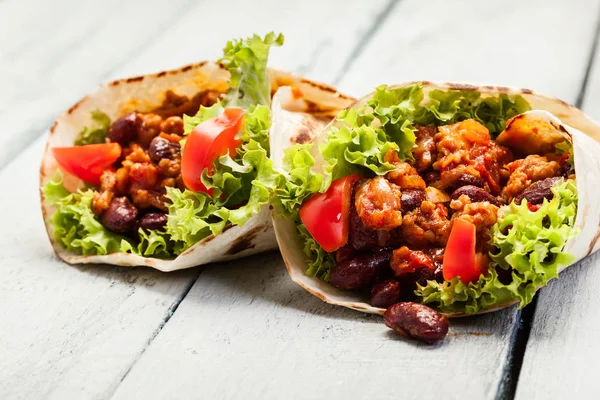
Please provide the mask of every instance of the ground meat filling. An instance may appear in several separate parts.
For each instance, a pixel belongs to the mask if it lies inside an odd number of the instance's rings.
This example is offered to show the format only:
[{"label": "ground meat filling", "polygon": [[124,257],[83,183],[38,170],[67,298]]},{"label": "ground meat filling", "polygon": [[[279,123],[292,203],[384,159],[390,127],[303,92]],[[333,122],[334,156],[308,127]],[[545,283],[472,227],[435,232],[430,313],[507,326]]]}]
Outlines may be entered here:
[{"label": "ground meat filling", "polygon": [[124,115],[111,124],[108,134],[108,141],[121,144],[123,154],[112,169],[104,171],[100,178],[101,186],[93,193],[92,210],[106,228],[112,231],[135,236],[138,229],[161,229],[166,225],[168,200],[165,196],[167,187],[185,188],[181,175],[181,142],[184,133],[183,114],[194,115],[200,106],[212,106],[218,99],[219,93],[211,91],[202,92],[190,99],[168,91],[163,106],[149,113],[132,112]]},{"label": "ground meat filling", "polygon": [[436,154],[436,145],[434,139],[438,129],[434,126],[417,126],[415,133],[416,139],[415,146],[412,150],[413,157],[415,158],[414,166],[419,172],[428,170],[432,165],[435,160]]},{"label": "ground meat filling", "polygon": [[502,193],[506,200],[512,200],[535,182],[548,178],[560,175],[561,171],[561,167],[557,161],[549,161],[546,156],[530,155],[523,159],[517,160],[507,165],[507,167],[510,172],[510,177]]},{"label": "ground meat filling", "polygon": [[434,138],[438,154],[437,160],[433,165],[433,169],[440,172],[440,179],[432,185],[442,189],[455,188],[466,185],[472,185],[481,187],[494,195],[500,194],[501,180],[501,168],[513,158],[510,150],[493,142],[486,127],[474,120],[466,120],[455,124],[439,127],[439,131]]},{"label": "ground meat filling", "polygon": [[349,240],[347,245],[336,252],[337,264],[332,271],[331,284],[344,289],[369,290],[373,302],[383,306],[389,303],[388,297],[396,301],[413,301],[416,284],[424,285],[428,279],[443,282],[442,269],[444,252],[454,221],[461,218],[476,226],[476,249],[479,258],[485,258],[490,250],[490,230],[497,220],[500,206],[514,200],[527,199],[530,204],[540,203],[545,198],[551,198],[550,188],[561,180],[564,172],[554,156],[531,155],[515,161],[510,150],[495,143],[486,127],[473,120],[467,120],[452,125],[436,127],[432,126],[416,127],[416,144],[412,152],[414,160],[401,161],[395,151],[388,152],[383,159],[397,167],[385,175],[361,180],[355,184],[350,210]]},{"label": "ground meat filling", "polygon": [[383,177],[379,176],[372,179],[364,180],[358,183],[358,187],[355,196],[355,208],[363,224],[369,229],[375,229],[388,231],[402,225],[401,200],[401,193],[400,188]]}]

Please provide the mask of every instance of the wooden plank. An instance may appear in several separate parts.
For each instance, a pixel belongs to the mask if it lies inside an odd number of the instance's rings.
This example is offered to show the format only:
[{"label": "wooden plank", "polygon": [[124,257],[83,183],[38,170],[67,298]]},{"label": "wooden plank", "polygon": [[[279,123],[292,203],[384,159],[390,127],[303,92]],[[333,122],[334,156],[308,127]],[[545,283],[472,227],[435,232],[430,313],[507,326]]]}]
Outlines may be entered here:
[{"label": "wooden plank", "polygon": [[[379,317],[369,316],[324,304],[290,282],[280,259],[265,255],[229,264],[228,269],[207,268],[171,319],[120,385],[114,397],[180,397],[198,394],[208,398],[279,398],[283,392],[290,398],[439,398],[441,389],[445,398],[495,398],[502,380],[519,314],[513,308],[489,315],[453,321],[448,340],[439,346],[431,348],[398,338],[386,330]],[[594,18],[585,7],[573,7],[570,1],[555,2],[550,11],[543,10],[542,2],[509,2],[497,3],[466,1],[449,3],[442,0],[425,3],[415,0],[399,2],[365,47],[354,52],[359,58],[347,64],[347,73],[336,75],[342,88],[354,93],[367,92],[380,83],[418,79],[478,80],[530,86],[564,96],[565,100],[574,101],[577,92],[569,86],[581,82],[595,24]],[[569,64],[549,65],[563,49],[563,43],[571,43]],[[559,36],[553,31],[566,21],[573,21]],[[432,389],[432,382],[445,382],[440,390]],[[597,5],[597,1],[587,1],[588,8]]]},{"label": "wooden plank", "polygon": [[[600,364],[597,355],[600,350],[598,339],[598,321],[600,317],[598,285],[600,281],[600,254],[596,253],[563,272],[558,280],[553,282],[540,292],[538,302],[517,388],[516,399],[583,398],[597,398],[597,374]],[[583,100],[583,110],[597,120],[600,119],[600,44],[596,45],[596,57],[593,64]]]},{"label": "wooden plank", "polygon": [[131,269],[100,266],[73,267],[61,262],[54,256],[44,230],[39,206],[37,182],[37,166],[44,142],[39,141],[0,174],[0,181],[4,188],[14,188],[14,192],[6,192],[0,199],[0,209],[4,210],[0,227],[1,244],[0,271],[0,317],[4,323],[0,335],[0,398],[33,398],[66,397],[61,394],[78,393],[80,398],[105,397],[120,380],[160,324],[169,317],[169,311],[177,305],[179,299],[200,272],[197,268],[166,276],[150,269]]},{"label": "wooden plank", "polygon": [[0,14],[0,83],[3,92],[0,98],[0,129],[6,134],[0,135],[0,168],[39,136],[50,126],[55,117],[105,80],[108,74],[141,52],[148,51],[147,47],[172,25],[176,24],[178,15],[195,4],[189,0],[175,0],[169,3],[155,0],[146,2],[143,8],[136,3],[112,0],[100,2],[83,2],[64,0],[40,3],[27,0],[21,2],[9,2]]},{"label": "wooden plank", "polygon": [[476,1],[451,2],[436,0],[425,3],[417,1],[403,1],[398,8],[402,10],[401,19],[390,18],[390,22],[380,29],[378,37],[371,41],[360,58],[352,66],[352,73],[340,80],[340,88],[355,93],[368,93],[376,84],[417,80],[459,81],[491,83],[534,89],[574,102],[583,78],[596,20],[597,0],[579,0],[576,8],[573,3],[564,0],[553,2],[550,7],[546,0]]},{"label": "wooden plank", "polygon": [[[480,318],[475,322],[472,318],[457,320],[453,325],[450,337],[441,346],[429,347],[404,340],[391,332],[382,323],[381,318],[325,304],[289,280],[279,257],[274,254],[265,254],[229,265],[221,270],[218,265],[207,268],[172,318],[118,388],[114,399],[127,399],[132,397],[181,398],[192,396],[226,399],[240,398],[255,399],[280,398],[282,393],[293,399],[342,398],[418,398],[439,398],[439,390],[432,390],[432,382],[445,376],[447,384],[460,389],[465,398],[481,398],[484,393],[495,393],[495,382],[478,380],[486,373],[497,375],[502,371],[502,364],[497,362],[505,351],[501,342],[510,332],[511,310]],[[443,396],[454,399],[456,394],[445,389]],[[506,324],[497,324],[499,318]]]},{"label": "wooden plank", "polygon": [[[3,219],[0,232],[6,240],[0,243],[0,299],[3,328],[0,332],[0,398],[106,398],[113,392],[122,378],[166,322],[200,272],[196,269],[166,275],[145,269],[130,269],[101,266],[73,267],[61,263],[52,255],[38,209],[37,176],[44,138],[40,138],[34,145],[0,172],[0,186],[15,189],[16,193],[0,198]],[[134,74],[177,65],[181,62],[215,57],[231,34],[223,21],[236,22],[231,27],[237,35],[279,29],[288,34],[288,58],[281,59],[285,67],[324,76],[340,67],[351,51],[352,42],[338,42],[339,34],[349,23],[356,33],[369,24],[372,17],[386,2],[371,2],[367,7],[359,0],[337,3],[344,11],[338,19],[331,4],[323,7],[328,13],[312,17],[318,1],[305,2],[305,7],[270,0],[262,3],[264,10],[251,8],[241,1],[211,3],[210,10],[203,4],[180,13],[182,19],[161,27],[146,16],[145,25],[159,31],[161,40],[148,42],[140,51],[119,44],[126,61],[115,74]],[[63,98],[61,85],[39,87],[39,97],[45,99],[30,111],[42,111],[51,118],[64,107],[60,102],[71,97],[75,86],[80,82],[82,91],[96,85],[95,79],[110,79],[109,73],[97,66],[94,59],[83,70],[73,69]],[[17,129],[26,126],[37,136],[41,132],[32,120],[14,118],[9,125],[3,121],[3,128]],[[107,50],[98,38],[79,50],[84,59]],[[114,37],[125,37],[131,25],[112,26]],[[322,28],[312,31],[298,22],[310,20]],[[305,54],[317,55],[307,66]],[[25,110],[15,107],[13,112],[25,114]],[[128,65],[142,59],[142,64]],[[233,14],[247,17],[230,18]],[[50,105],[53,98],[59,105]]]}]

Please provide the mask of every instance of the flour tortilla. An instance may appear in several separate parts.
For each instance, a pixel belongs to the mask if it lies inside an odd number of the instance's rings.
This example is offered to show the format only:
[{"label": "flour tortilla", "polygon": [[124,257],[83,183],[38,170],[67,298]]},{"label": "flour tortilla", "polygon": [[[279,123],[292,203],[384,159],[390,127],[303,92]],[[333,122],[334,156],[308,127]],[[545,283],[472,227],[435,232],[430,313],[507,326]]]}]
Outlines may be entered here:
[{"label": "flour tortilla", "polygon": [[[580,110],[558,99],[529,90],[495,86],[488,86],[465,84],[423,82],[425,93],[435,89],[446,90],[464,90],[481,92],[482,96],[503,94],[514,95],[522,95],[531,105],[533,110],[525,114],[548,121],[573,143],[578,192],[578,209],[575,226],[580,232],[577,236],[566,243],[565,250],[573,254],[576,259],[573,264],[596,251],[600,248],[600,207],[594,204],[600,196],[600,124],[590,118]],[[371,306],[365,297],[353,292],[341,290],[317,278],[305,275],[307,264],[303,250],[303,244],[297,233],[295,223],[291,220],[278,217],[278,210],[273,210],[275,232],[284,261],[291,278],[309,292],[326,302],[369,313],[383,314],[385,309]],[[272,131],[271,157],[280,164],[286,144],[295,142],[303,129],[294,130],[291,126],[287,125],[284,131]],[[330,127],[336,124],[335,120],[314,139],[317,144],[323,142]],[[352,107],[359,108],[372,97],[372,93],[358,100]],[[324,162],[314,145],[313,152],[317,166]],[[484,313],[508,307],[515,303],[508,303],[479,312]],[[274,112],[287,113],[282,107],[274,105]],[[418,82],[408,82],[403,84],[391,86],[391,88],[403,87]],[[274,115],[274,119],[284,119],[286,116]],[[446,314],[451,317],[463,316],[463,314]],[[299,126],[304,126],[310,123],[303,121]],[[306,115],[305,120],[312,119]]]},{"label": "flour tortilla", "polygon": [[[51,147],[72,146],[79,132],[86,126],[92,125],[91,112],[98,109],[107,114],[113,121],[123,114],[133,111],[148,111],[158,108],[163,102],[166,91],[171,90],[177,94],[192,97],[199,92],[211,89],[225,92],[228,86],[229,72],[220,65],[212,62],[203,62],[173,70],[116,81],[100,86],[95,92],[85,97],[56,119],[50,130],[40,170],[40,189],[57,173],[58,165],[51,152]],[[71,264],[100,263],[124,266],[148,266],[163,271],[172,271],[212,262],[230,260],[277,248],[268,207],[264,207],[261,211],[242,226],[229,226],[220,234],[207,237],[174,259],[165,260],[124,253],[89,256],[82,256],[67,251],[55,240],[50,219],[55,210],[41,193],[41,204],[47,231],[54,250],[60,258]],[[293,115],[301,115],[305,111],[316,117],[319,126],[324,126],[337,112],[353,103],[354,99],[340,94],[330,86],[314,82],[293,74],[269,68],[272,90],[289,85],[294,87],[293,95],[285,102],[278,105]],[[64,184],[71,192],[83,186],[83,182],[65,173]]]}]

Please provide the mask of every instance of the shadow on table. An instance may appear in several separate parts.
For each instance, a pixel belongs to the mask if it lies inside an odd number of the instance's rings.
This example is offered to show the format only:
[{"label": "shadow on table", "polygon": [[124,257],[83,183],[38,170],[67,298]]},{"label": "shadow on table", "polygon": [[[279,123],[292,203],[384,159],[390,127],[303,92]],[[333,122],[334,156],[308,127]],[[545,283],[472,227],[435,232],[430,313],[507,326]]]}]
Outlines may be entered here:
[{"label": "shadow on table", "polygon": [[[278,252],[271,252],[227,263],[212,264],[206,267],[192,290],[194,299],[205,304],[217,303],[221,306],[224,301],[230,302],[231,307],[253,305],[264,303],[277,307],[286,307],[313,315],[321,315],[332,318],[379,324],[383,322],[381,316],[363,313],[343,307],[331,305],[322,301],[306,291],[290,279],[282,259]],[[451,334],[455,336],[488,336],[504,333],[504,329],[510,329],[511,325],[508,321],[514,319],[515,307],[486,315],[471,317],[456,318],[451,321]]]},{"label": "shadow on table", "polygon": [[252,304],[258,307],[261,303],[277,308],[281,307],[290,308],[313,315],[320,315],[340,319],[377,323],[381,323],[381,316],[365,314],[323,302],[303,289],[290,279],[279,252],[274,251],[233,261],[213,264],[206,267],[192,290],[194,294],[193,298],[204,304],[230,302],[232,307]]},{"label": "shadow on table", "polygon": [[552,281],[536,295],[539,296],[536,308],[532,332],[532,338],[537,340],[565,334],[564,331],[573,326],[578,326],[583,319],[592,318],[596,315],[598,296],[594,294],[597,290],[597,284],[593,283],[600,281],[600,269],[596,268],[600,255],[600,251],[569,267],[561,273],[558,279]]}]

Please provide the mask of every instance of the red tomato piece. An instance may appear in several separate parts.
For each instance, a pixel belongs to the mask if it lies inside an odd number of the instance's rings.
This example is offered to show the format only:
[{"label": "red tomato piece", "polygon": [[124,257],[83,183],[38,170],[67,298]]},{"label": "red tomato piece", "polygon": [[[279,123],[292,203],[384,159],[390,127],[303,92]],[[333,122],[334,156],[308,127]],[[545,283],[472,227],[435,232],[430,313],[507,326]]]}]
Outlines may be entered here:
[{"label": "red tomato piece", "polygon": [[299,211],[300,218],[302,222],[313,237],[322,248],[328,252],[334,251],[342,247],[348,242],[349,220],[350,205],[353,185],[361,176],[357,174],[353,174],[333,181],[328,190],[324,193],[317,193],[310,197],[301,207]]},{"label": "red tomato piece", "polygon": [[224,114],[203,122],[194,128],[194,129],[188,136],[183,148],[181,164],[181,171],[183,180],[186,187],[195,192],[202,191],[212,196],[212,190],[207,189],[201,180],[201,176],[204,169],[207,169],[209,174],[212,172],[214,159],[225,154],[234,155],[238,146],[241,144],[241,140],[235,138],[241,128],[245,111],[237,108],[229,108],[224,110]]},{"label": "red tomato piece", "polygon": [[447,282],[456,276],[460,276],[461,281],[465,283],[472,282],[478,280],[483,271],[484,265],[482,265],[480,258],[476,254],[475,248],[476,242],[476,228],[473,223],[460,219],[455,219],[452,228],[444,254],[443,263],[443,277]]},{"label": "red tomato piece", "polygon": [[58,147],[52,148],[53,155],[62,169],[66,172],[88,183],[99,186],[100,184],[100,177],[105,170],[112,168],[112,164],[121,156],[121,146],[117,143],[104,143],[102,144],[94,144],[81,146],[67,147]]}]

